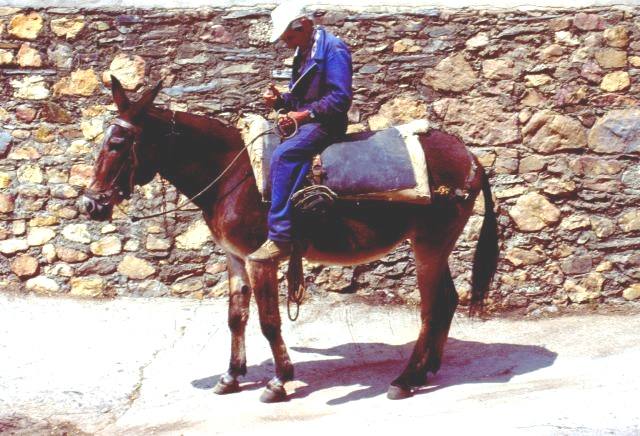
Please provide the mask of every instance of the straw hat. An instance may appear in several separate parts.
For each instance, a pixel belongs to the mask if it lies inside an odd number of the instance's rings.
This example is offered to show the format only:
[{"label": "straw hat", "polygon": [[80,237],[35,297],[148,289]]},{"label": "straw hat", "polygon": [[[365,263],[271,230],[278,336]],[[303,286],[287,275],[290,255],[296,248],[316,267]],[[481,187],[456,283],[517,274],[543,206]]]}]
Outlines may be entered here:
[{"label": "straw hat", "polygon": [[271,43],[275,43],[282,35],[293,21],[299,18],[306,16],[305,9],[300,1],[294,1],[286,0],[271,11],[272,31],[270,41]]}]

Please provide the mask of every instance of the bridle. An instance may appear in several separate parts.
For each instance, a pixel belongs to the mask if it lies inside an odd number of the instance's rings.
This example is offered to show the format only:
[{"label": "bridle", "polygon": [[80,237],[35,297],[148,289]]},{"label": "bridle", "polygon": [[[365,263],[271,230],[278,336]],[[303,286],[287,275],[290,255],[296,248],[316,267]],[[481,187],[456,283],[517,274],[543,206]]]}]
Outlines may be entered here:
[{"label": "bridle", "polygon": [[133,136],[133,141],[128,151],[128,158],[123,160],[117,172],[107,185],[107,188],[97,192],[93,191],[91,188],[93,184],[89,187],[85,193],[94,201],[103,207],[109,206],[117,195],[121,198],[126,198],[125,192],[117,186],[118,180],[128,164],[131,169],[129,177],[129,195],[133,192],[135,181],[135,172],[139,162],[137,154],[137,150],[142,134],[143,129],[121,118],[115,118],[111,123],[109,127],[117,125]]}]

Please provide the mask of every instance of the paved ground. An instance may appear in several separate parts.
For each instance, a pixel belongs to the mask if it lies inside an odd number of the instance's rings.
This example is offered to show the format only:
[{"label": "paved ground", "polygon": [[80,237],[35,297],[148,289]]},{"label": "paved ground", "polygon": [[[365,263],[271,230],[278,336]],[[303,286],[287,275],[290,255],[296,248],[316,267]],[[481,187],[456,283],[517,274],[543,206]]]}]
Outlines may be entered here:
[{"label": "paved ground", "polygon": [[251,319],[248,331],[249,374],[242,393],[220,398],[210,390],[228,362],[229,337],[225,324],[226,305],[224,301],[206,301],[122,299],[99,302],[0,295],[0,432],[23,434],[221,434],[339,434],[356,431],[360,434],[379,434],[407,430],[421,434],[434,434],[472,432],[476,434],[640,434],[638,395],[640,391],[640,317],[629,315],[571,316],[537,321],[496,319],[485,322],[456,317],[441,371],[428,386],[406,401],[388,401],[385,396],[388,382],[401,370],[417,332],[418,311],[394,307],[373,307],[336,301],[328,304],[314,303],[304,306],[300,321],[284,324],[284,333],[297,369],[296,381],[286,386],[294,394],[288,403],[265,405],[257,400],[272,371],[269,348],[259,331],[256,315]]}]

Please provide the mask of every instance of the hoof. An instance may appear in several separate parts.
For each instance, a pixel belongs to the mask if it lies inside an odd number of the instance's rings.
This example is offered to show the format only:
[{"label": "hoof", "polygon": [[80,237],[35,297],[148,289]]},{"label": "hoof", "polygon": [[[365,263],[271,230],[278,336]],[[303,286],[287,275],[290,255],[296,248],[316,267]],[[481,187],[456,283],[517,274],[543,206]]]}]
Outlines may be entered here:
[{"label": "hoof", "polygon": [[260,401],[264,403],[274,403],[286,401],[287,397],[286,390],[281,386],[275,386],[267,385],[260,397]]},{"label": "hoof", "polygon": [[215,394],[222,395],[230,394],[239,392],[241,389],[237,380],[234,380],[230,382],[225,382],[222,377],[216,385],[213,390]]},{"label": "hoof", "polygon": [[387,394],[387,398],[391,400],[399,400],[408,398],[413,396],[412,390],[406,387],[402,387],[394,385],[390,385]]}]

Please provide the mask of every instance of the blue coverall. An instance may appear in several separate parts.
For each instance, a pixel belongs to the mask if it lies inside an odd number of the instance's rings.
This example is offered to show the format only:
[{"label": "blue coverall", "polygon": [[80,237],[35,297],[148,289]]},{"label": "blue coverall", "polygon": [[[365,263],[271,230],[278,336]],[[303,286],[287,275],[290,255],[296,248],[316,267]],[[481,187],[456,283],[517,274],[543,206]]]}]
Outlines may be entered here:
[{"label": "blue coverall", "polygon": [[297,135],[285,141],[277,147],[271,159],[270,176],[272,184],[271,197],[271,205],[268,217],[269,239],[278,242],[290,242],[294,237],[292,226],[292,212],[291,195],[301,188],[310,169],[311,161],[314,155],[319,153],[333,141],[345,133],[348,123],[347,116],[352,100],[352,66],[351,55],[347,46],[344,42],[321,27],[316,27],[314,34],[314,42],[310,54],[305,61],[299,49],[295,52],[292,77],[289,87],[289,92],[282,94],[282,98],[277,101],[274,108],[289,111],[311,111],[313,117],[312,121],[301,125]]}]

